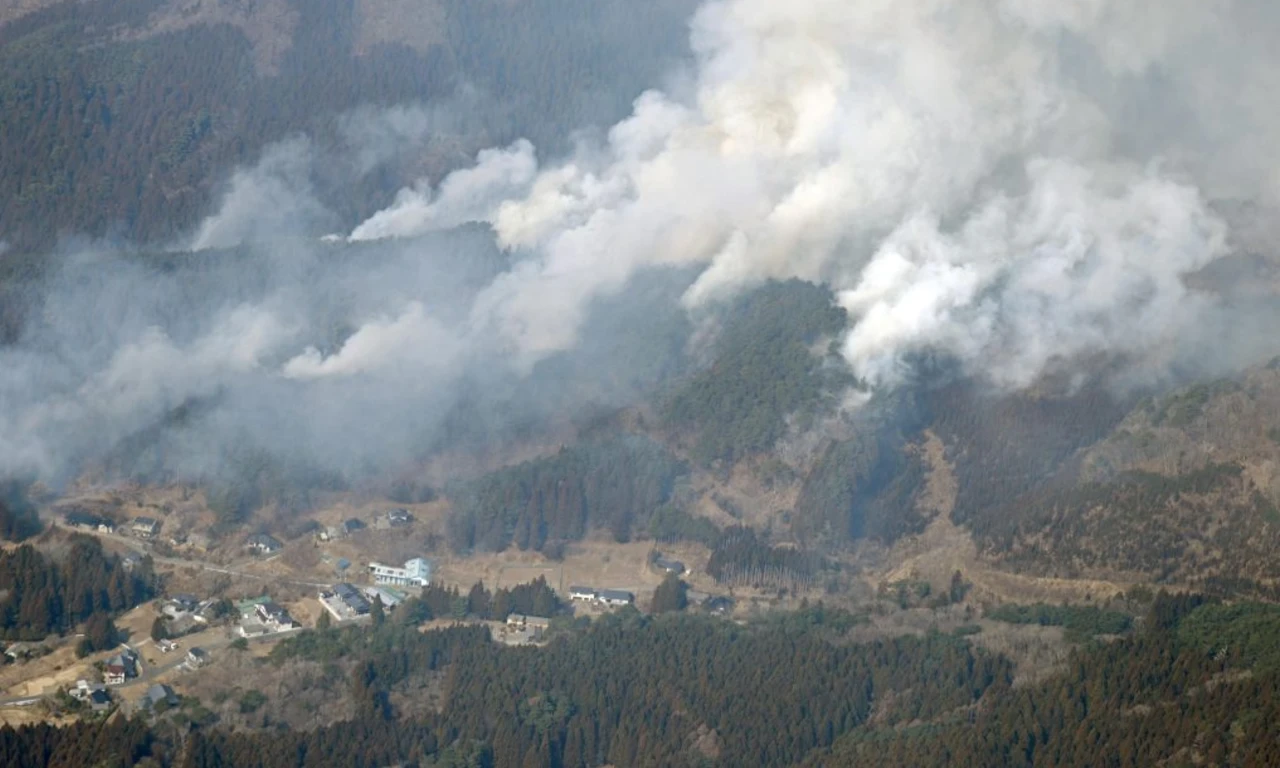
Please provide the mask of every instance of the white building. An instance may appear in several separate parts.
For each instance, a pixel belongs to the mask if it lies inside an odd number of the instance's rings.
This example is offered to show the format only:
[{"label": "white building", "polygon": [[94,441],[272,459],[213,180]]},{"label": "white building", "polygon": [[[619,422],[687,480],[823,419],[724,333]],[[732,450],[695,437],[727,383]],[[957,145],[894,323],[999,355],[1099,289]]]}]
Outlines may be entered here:
[{"label": "white building", "polygon": [[569,595],[572,601],[584,602],[611,607],[617,607],[632,604],[635,598],[631,592],[609,589],[598,589],[590,587],[576,586],[570,586]]},{"label": "white building", "polygon": [[375,583],[379,584],[413,586],[425,586],[430,582],[431,568],[429,561],[423,558],[415,558],[406,562],[403,567],[390,566],[375,562],[368,564]]}]

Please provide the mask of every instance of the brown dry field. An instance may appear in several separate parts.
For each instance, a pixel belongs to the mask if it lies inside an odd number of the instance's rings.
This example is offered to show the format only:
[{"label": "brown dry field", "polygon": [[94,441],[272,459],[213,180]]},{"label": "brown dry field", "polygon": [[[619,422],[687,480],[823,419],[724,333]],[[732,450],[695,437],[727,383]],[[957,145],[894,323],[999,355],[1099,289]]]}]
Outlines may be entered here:
[{"label": "brown dry field", "polygon": [[[92,654],[82,659],[76,659],[74,649],[77,638],[70,636],[57,641],[60,646],[49,655],[22,663],[0,666],[0,690],[6,698],[11,697],[41,695],[62,686],[73,686],[78,679],[92,677],[94,663],[114,655],[114,650]],[[130,641],[135,643],[148,636],[154,612],[150,604],[144,604],[119,617],[116,622],[118,628],[130,633]]]},{"label": "brown dry field", "polygon": [[77,718],[64,716],[50,717],[38,704],[24,707],[0,707],[0,725],[7,725],[15,728],[24,725],[43,723],[55,726],[66,726],[75,723]]}]

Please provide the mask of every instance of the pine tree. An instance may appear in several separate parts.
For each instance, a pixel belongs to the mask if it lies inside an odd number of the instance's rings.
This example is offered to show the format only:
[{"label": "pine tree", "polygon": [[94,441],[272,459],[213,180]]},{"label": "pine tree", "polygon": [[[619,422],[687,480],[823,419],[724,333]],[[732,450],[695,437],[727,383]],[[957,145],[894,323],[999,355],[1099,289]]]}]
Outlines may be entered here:
[{"label": "pine tree", "polygon": [[674,573],[668,573],[661,584],[655,590],[651,605],[651,611],[656,614],[674,611],[683,611],[687,605],[686,585]]},{"label": "pine tree", "polygon": [[163,617],[157,616],[153,622],[151,629],[150,635],[153,641],[157,642],[169,638],[169,633]]}]

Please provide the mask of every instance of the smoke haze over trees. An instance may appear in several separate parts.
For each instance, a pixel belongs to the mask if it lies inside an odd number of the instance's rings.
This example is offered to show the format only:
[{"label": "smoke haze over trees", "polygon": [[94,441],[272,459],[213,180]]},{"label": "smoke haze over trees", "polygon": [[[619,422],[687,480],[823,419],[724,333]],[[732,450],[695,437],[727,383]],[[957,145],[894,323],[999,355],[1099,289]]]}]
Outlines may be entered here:
[{"label": "smoke haze over trees", "polygon": [[[1227,370],[1274,355],[1275,300],[1253,278],[1276,200],[1273,171],[1252,159],[1280,135],[1266,95],[1274,90],[1276,12],[1250,2],[1096,3],[1074,10],[1038,0],[994,4],[733,0],[660,4],[525,2],[508,14],[492,3],[433,2],[415,27],[393,2],[266,3],[249,12],[212,2],[184,17],[174,3],[140,0],[114,12],[102,3],[55,3],[0,25],[5,201],[0,367],[0,472],[60,484],[89,466],[145,480],[207,480],[222,489],[229,520],[263,502],[307,503],[276,487],[400,472],[441,451],[544,438],[578,417],[656,397],[701,464],[763,452],[833,408],[854,407],[875,393],[967,376],[980,391],[1029,392],[1047,377],[1108,392]],[[880,535],[875,510],[849,508],[849,488],[813,480],[806,499],[821,499],[813,528]],[[1098,433],[1084,428],[1048,452],[1047,468]],[[982,484],[962,483],[961,521],[976,514]],[[99,239],[64,239],[51,257],[36,253],[65,233]],[[911,464],[891,475],[911,489]],[[916,527],[887,520],[886,537]],[[791,322],[762,326],[773,308]]]}]

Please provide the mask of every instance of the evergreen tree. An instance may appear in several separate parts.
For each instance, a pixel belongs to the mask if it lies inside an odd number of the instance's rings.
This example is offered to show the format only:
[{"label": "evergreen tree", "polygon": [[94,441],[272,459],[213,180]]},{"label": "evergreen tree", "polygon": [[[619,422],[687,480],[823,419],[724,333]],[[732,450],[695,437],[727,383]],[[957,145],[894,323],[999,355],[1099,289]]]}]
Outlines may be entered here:
[{"label": "evergreen tree", "polygon": [[662,582],[655,590],[652,601],[651,609],[654,614],[675,611],[683,611],[687,605],[687,586],[676,574],[668,573]]},{"label": "evergreen tree", "polygon": [[150,635],[153,641],[157,642],[169,638],[169,632],[166,623],[162,617],[157,616],[152,624]]}]

